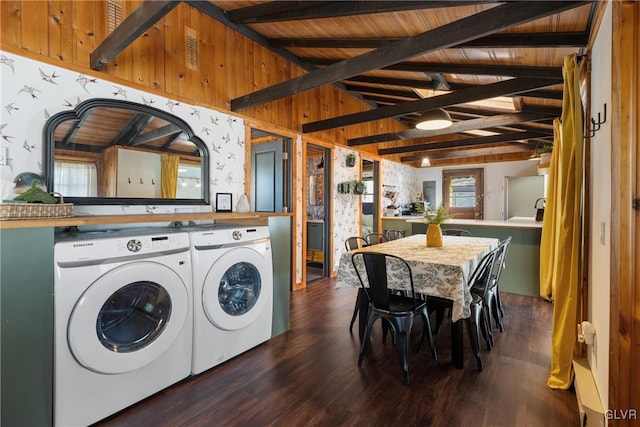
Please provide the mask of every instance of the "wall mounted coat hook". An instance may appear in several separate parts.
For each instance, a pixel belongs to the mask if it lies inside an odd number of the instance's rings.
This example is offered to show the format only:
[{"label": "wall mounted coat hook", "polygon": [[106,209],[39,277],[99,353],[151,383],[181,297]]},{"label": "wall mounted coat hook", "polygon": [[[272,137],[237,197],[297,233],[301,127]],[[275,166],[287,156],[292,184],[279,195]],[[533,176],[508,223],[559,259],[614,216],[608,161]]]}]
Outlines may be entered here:
[{"label": "wall mounted coat hook", "polygon": [[128,177],[128,183],[131,184],[131,179],[132,178]]},{"label": "wall mounted coat hook", "polygon": [[144,184],[143,180],[144,179],[140,178],[140,184]]},{"label": "wall mounted coat hook", "polygon": [[151,183],[152,181],[152,185],[155,185],[155,181],[152,177]]},{"label": "wall mounted coat hook", "polygon": [[591,123],[591,128],[587,127],[586,130],[587,133],[590,138],[594,137],[596,132],[600,130],[602,124],[606,123],[607,119],[607,104],[605,103],[603,107],[603,117],[601,118],[600,112],[598,112],[597,121],[593,118],[590,119]]}]

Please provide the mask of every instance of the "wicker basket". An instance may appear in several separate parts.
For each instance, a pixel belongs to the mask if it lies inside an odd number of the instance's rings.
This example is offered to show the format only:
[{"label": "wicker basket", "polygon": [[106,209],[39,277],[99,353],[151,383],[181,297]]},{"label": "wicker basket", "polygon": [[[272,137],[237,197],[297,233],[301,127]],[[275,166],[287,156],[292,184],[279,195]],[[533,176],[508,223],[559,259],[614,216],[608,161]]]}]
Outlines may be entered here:
[{"label": "wicker basket", "polygon": [[64,203],[63,197],[58,193],[51,193],[60,198],[60,203],[54,204],[32,203],[0,203],[0,220],[36,219],[37,218],[52,218],[73,217],[73,203]]}]

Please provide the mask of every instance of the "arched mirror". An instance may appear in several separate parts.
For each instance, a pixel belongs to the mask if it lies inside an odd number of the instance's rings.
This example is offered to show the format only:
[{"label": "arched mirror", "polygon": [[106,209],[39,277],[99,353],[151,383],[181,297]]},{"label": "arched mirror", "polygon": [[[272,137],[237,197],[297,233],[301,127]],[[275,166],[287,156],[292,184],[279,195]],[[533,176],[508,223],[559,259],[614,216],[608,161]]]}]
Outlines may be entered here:
[{"label": "arched mirror", "polygon": [[47,121],[44,128],[44,148],[43,171],[48,189],[62,194],[66,202],[78,204],[128,204],[133,205],[162,204],[209,204],[209,160],[208,151],[203,141],[195,135],[187,123],[181,119],[164,111],[148,106],[127,101],[107,99],[91,99],[78,104],[75,109],[58,113]]}]

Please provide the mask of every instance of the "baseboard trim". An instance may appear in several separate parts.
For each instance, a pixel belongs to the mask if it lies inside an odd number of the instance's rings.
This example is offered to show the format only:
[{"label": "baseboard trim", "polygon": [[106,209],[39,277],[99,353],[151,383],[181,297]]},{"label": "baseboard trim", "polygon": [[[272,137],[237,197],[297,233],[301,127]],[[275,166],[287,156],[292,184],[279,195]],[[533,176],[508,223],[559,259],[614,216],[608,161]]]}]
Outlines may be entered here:
[{"label": "baseboard trim", "polygon": [[572,361],[575,375],[574,383],[580,416],[581,426],[588,427],[605,427],[605,419],[603,407],[600,398],[590,367],[586,358],[577,358]]}]

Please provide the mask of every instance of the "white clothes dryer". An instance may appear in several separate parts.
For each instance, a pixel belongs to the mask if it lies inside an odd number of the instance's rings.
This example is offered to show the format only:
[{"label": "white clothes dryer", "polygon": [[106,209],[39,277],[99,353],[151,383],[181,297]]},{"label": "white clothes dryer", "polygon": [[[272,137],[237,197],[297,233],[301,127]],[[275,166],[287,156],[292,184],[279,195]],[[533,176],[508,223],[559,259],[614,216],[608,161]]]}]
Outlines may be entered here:
[{"label": "white clothes dryer", "polygon": [[194,297],[194,331],[192,373],[198,374],[238,355],[266,341],[271,337],[273,301],[273,271],[269,231],[267,226],[249,227],[236,226],[232,227],[214,227],[207,229],[190,230],[193,275]]},{"label": "white clothes dryer", "polygon": [[55,249],[54,307],[55,311],[54,344],[54,426],[90,425],[190,375],[192,342],[192,300],[189,234],[159,229],[97,233],[81,233],[56,237]]}]

